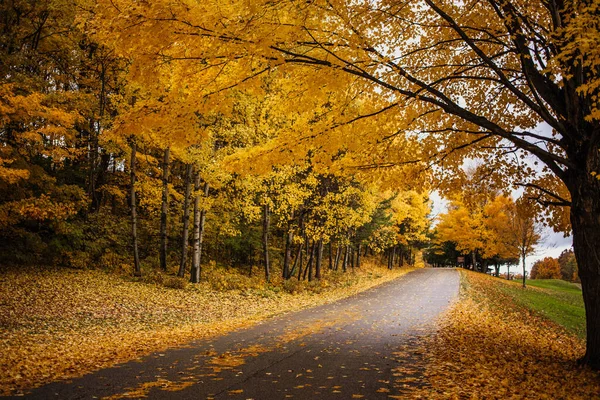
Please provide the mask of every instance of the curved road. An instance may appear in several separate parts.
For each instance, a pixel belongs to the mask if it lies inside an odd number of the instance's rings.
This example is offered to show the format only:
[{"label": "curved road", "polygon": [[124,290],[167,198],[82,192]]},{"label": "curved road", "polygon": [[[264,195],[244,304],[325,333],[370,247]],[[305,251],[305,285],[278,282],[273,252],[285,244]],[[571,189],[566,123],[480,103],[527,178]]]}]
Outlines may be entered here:
[{"label": "curved road", "polygon": [[418,345],[419,339],[430,332],[435,325],[436,318],[457,297],[459,284],[458,272],[450,269],[419,269],[393,281],[341,301],[271,319],[253,327],[208,340],[199,340],[186,347],[153,354],[144,358],[90,374],[67,383],[55,383],[33,390],[26,398],[46,399],[139,398],[145,397],[161,399],[349,399],[379,399],[402,398],[403,391],[412,386],[421,384],[422,353]]}]

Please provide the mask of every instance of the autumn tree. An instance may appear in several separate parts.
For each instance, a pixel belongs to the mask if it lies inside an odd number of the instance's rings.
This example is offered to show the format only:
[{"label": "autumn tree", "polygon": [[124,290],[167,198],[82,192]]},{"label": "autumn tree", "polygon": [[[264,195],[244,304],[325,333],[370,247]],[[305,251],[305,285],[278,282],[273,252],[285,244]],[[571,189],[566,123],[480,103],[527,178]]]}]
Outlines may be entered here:
[{"label": "autumn tree", "polygon": [[508,203],[503,210],[506,217],[506,222],[503,226],[499,226],[497,234],[501,239],[504,245],[520,256],[522,264],[522,285],[526,288],[526,257],[534,253],[542,237],[541,232],[542,229],[536,220],[535,208],[528,202],[522,198],[515,202]]},{"label": "autumn tree", "polygon": [[531,279],[561,279],[561,273],[560,266],[557,259],[550,257],[546,257],[542,260],[536,261],[533,266],[531,272]]},{"label": "autumn tree", "polygon": [[561,279],[568,281],[576,281],[578,280],[576,259],[572,249],[569,249],[562,251],[558,258],[558,262],[560,266],[561,275]]}]

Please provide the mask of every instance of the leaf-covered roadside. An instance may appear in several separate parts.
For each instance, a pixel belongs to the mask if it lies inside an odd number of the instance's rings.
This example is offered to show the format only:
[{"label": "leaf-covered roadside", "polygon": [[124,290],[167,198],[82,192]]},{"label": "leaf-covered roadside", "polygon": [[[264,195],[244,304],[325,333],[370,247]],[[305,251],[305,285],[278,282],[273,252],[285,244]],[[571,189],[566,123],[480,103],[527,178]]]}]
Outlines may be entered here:
[{"label": "leaf-covered roadside", "polygon": [[585,353],[585,343],[555,324],[516,305],[511,297],[501,290],[504,282],[486,275],[461,270],[462,279],[461,298],[446,315],[438,332],[428,341],[429,357],[427,371],[428,386],[413,392],[415,398],[472,399],[484,398],[489,399],[533,398],[538,399],[587,399],[596,398],[600,392],[600,374],[577,366],[576,360]]},{"label": "leaf-covered roadside", "polygon": [[[101,271],[83,270],[27,269],[5,271],[0,277],[0,365],[4,366],[0,378],[0,394],[19,394],[25,389],[56,380],[77,376],[171,346],[183,345],[191,340],[221,333],[245,326],[275,315],[333,301],[367,289],[408,272],[408,268],[391,271],[366,264],[348,274],[335,274],[311,285],[299,284],[295,287],[267,286],[260,282],[248,282],[248,278],[240,275],[215,275],[200,285],[185,285],[185,289],[172,289],[162,285],[139,282]],[[243,280],[240,285],[253,289],[216,291],[214,287],[233,287],[235,280]]]}]

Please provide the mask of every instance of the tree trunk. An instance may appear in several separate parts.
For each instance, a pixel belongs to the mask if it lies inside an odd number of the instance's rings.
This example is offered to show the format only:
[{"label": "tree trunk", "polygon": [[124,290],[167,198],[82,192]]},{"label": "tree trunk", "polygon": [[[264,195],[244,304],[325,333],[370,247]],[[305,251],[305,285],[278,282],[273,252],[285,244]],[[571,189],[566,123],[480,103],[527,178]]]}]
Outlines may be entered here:
[{"label": "tree trunk", "polygon": [[[570,217],[573,234],[573,247],[578,267],[578,273],[581,281],[583,298],[586,312],[586,352],[580,363],[588,365],[595,369],[600,369],[600,181],[590,174],[580,178],[576,186],[570,188],[572,204],[570,212]],[[591,170],[600,171],[598,147],[589,150],[594,152],[593,157],[596,161]]]},{"label": "tree trunk", "polygon": [[477,271],[476,255],[475,251],[472,251],[472,263],[473,271]]},{"label": "tree trunk", "polygon": [[102,187],[106,182],[107,178],[107,174],[111,158],[109,153],[103,152],[100,157],[100,164],[95,172],[92,177],[96,181],[93,183],[92,194],[92,200],[90,209],[92,213],[99,211],[103,203],[103,191],[97,189]]},{"label": "tree trunk", "polygon": [[357,263],[357,268],[360,268],[361,258],[361,246],[359,243],[357,250],[357,260],[356,265]]},{"label": "tree trunk", "polygon": [[170,153],[170,149],[168,146],[164,151],[162,184],[162,190],[160,230],[160,267],[163,271],[167,271],[167,257],[168,235],[167,227],[168,221],[168,183],[169,171]]},{"label": "tree trunk", "polygon": [[321,279],[321,271],[322,263],[323,249],[324,245],[323,244],[323,239],[321,238],[318,243],[317,256],[315,271],[315,278],[319,280]]},{"label": "tree trunk", "polygon": [[190,203],[191,187],[191,183],[193,167],[191,163],[186,165],[185,186],[183,218],[183,227],[181,249],[181,253],[180,264],[178,272],[178,277],[184,277],[185,273],[187,258],[188,249],[189,229]]},{"label": "tree trunk", "polygon": [[135,190],[136,174],[136,159],[137,145],[134,139],[131,143],[130,175],[130,208],[132,228],[132,238],[134,261],[134,276],[141,276],[141,271],[138,248],[137,227],[137,219],[136,196]]},{"label": "tree trunk", "polygon": [[263,257],[265,276],[266,281],[269,282],[270,280],[270,268],[269,263],[268,242],[269,220],[269,208],[266,203],[263,207],[263,235],[262,239],[263,243]]},{"label": "tree trunk", "polygon": [[[305,253],[302,251],[305,247],[308,249],[309,244],[307,238],[305,233],[303,236],[303,242],[301,245],[299,255],[299,262],[298,281],[301,281],[303,269],[304,259],[303,254]],[[308,250],[305,252],[308,253]]]},{"label": "tree trunk", "polygon": [[333,268],[333,245],[331,239],[328,245],[329,249],[329,270],[332,270]]},{"label": "tree trunk", "polygon": [[286,278],[286,279],[290,279],[294,274],[297,267],[299,261],[300,261],[303,244],[302,243],[298,245],[298,248],[294,262],[294,263],[291,270]]},{"label": "tree trunk", "polygon": [[345,249],[343,262],[342,267],[343,272],[346,272],[348,263],[349,251],[350,246],[348,245],[346,245],[346,249]]},{"label": "tree trunk", "polygon": [[[193,252],[191,274],[191,283],[198,283],[201,278],[201,258],[204,230],[206,211],[204,208],[200,209],[200,198],[201,194],[199,193],[200,187],[200,175],[196,173],[195,186],[196,193],[194,203],[194,223],[193,246]],[[204,189],[204,197],[208,196],[209,185],[205,182]]]},{"label": "tree trunk", "polygon": [[311,282],[312,280],[313,265],[316,245],[315,244],[315,240],[313,240],[312,244],[310,247],[310,254],[308,260],[307,265],[305,269],[303,279],[306,279],[308,273],[308,281]]},{"label": "tree trunk", "polygon": [[290,275],[289,267],[291,256],[292,247],[293,233],[289,227],[288,226],[288,231],[286,234],[286,243],[284,259],[284,263],[283,267],[282,276],[285,279],[289,279],[289,273]]},{"label": "tree trunk", "polygon": [[200,259],[200,213],[201,215],[200,206],[200,174],[196,172],[194,179],[195,180],[194,187],[195,192],[194,197],[193,223],[192,248],[192,264],[190,276],[190,281],[193,283],[198,283],[200,279],[200,273],[199,269]]},{"label": "tree trunk", "polygon": [[521,255],[522,257],[522,266],[523,272],[522,283],[522,287],[525,288],[526,288],[526,256],[524,252],[523,251]]},{"label": "tree trunk", "polygon": [[338,243],[338,245],[336,249],[336,253],[334,270],[337,271],[339,267],[339,263],[341,258],[341,254],[342,252],[341,247]]}]

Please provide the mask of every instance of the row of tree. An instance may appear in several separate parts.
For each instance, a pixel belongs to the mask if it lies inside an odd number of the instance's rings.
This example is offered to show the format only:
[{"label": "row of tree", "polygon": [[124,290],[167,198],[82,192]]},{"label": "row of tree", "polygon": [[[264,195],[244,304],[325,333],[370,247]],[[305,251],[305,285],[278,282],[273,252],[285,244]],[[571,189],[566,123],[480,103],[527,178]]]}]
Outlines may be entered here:
[{"label": "row of tree", "polygon": [[154,268],[175,272],[198,283],[206,258],[228,265],[249,269],[260,264],[268,281],[274,264],[284,278],[320,279],[322,265],[342,270],[358,265],[366,252],[386,254],[391,262],[408,259],[413,247],[422,245],[428,226],[429,200],[424,192],[406,188],[384,189],[378,182],[344,171],[343,166],[354,154],[349,145],[340,143],[324,168],[314,146],[282,153],[274,148],[268,158],[282,158],[282,163],[259,162],[252,150],[267,145],[286,127],[310,116],[306,124],[316,127],[332,107],[330,103],[311,109],[308,116],[288,108],[280,109],[282,78],[266,76],[259,81],[261,96],[236,89],[228,91],[217,108],[185,103],[167,89],[158,97],[151,96],[149,89],[132,84],[130,62],[77,27],[77,20],[88,12],[83,1],[76,9],[70,2],[50,1],[32,2],[23,0],[2,3],[0,114],[0,244],[4,262],[21,263],[43,262],[80,268],[96,265],[127,268],[132,263],[135,276]]}]

